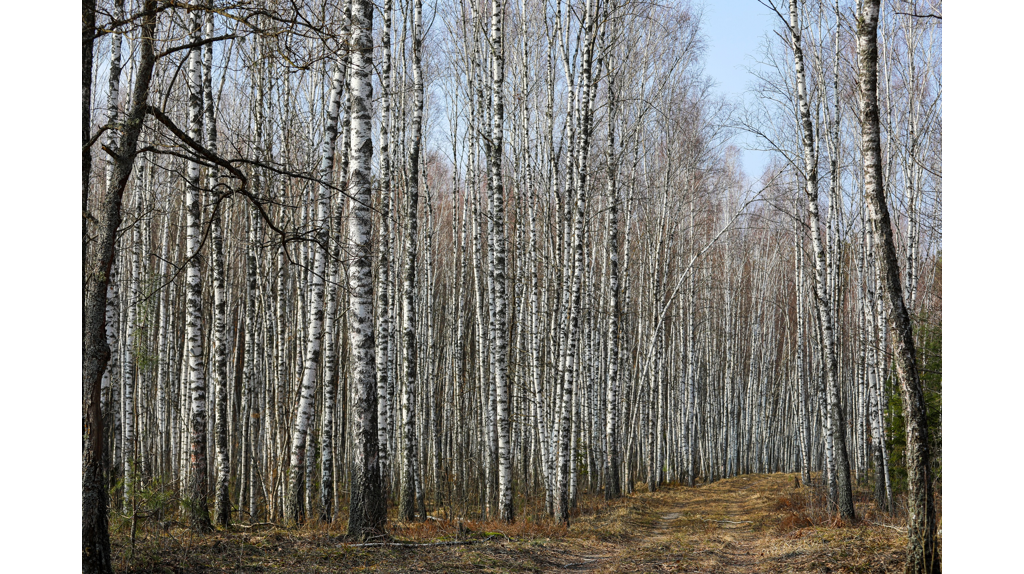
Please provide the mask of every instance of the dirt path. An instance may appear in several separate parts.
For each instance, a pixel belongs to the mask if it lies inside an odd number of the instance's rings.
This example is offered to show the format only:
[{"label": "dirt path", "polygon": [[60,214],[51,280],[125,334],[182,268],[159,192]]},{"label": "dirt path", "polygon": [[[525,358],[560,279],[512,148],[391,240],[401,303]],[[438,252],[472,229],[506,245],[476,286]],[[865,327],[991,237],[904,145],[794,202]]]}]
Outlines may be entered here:
[{"label": "dirt path", "polygon": [[[797,516],[787,505],[804,496],[807,490],[794,488],[792,475],[757,475],[739,477],[694,488],[677,487],[637,496],[629,512],[614,514],[609,521],[580,522],[566,540],[578,539],[565,550],[563,563],[548,562],[540,571],[562,572],[579,571],[602,572],[694,572],[722,574],[793,572],[848,571],[899,572],[901,541],[890,532],[863,525],[841,528],[785,526],[786,517]],[[600,539],[602,531],[623,531],[625,535],[607,544],[587,539],[589,533]]]},{"label": "dirt path", "polygon": [[723,540],[721,549],[717,556],[716,572],[729,573],[748,573],[760,571],[760,558],[764,556],[760,549],[762,545],[761,537],[754,533],[750,510],[753,505],[762,506],[749,498],[755,493],[747,491],[735,491],[728,493],[726,501],[727,516],[712,523],[719,529],[717,533]]},{"label": "dirt path", "polygon": [[392,535],[403,541],[431,544],[427,546],[358,547],[343,542],[343,525],[323,528],[222,531],[197,537],[182,529],[142,531],[133,552],[122,528],[114,530],[113,546],[119,572],[244,572],[305,573],[349,571],[403,573],[445,572],[514,573],[568,572],[619,573],[660,573],[679,572],[713,574],[815,572],[900,572],[906,538],[891,528],[871,525],[887,518],[871,516],[867,493],[858,504],[858,515],[867,519],[853,526],[833,527],[816,518],[816,527],[807,521],[807,488],[795,489],[793,475],[774,474],[738,477],[692,488],[671,486],[654,493],[639,493],[608,503],[596,497],[580,503],[582,512],[568,529],[525,516],[512,526],[495,523],[470,523],[469,540],[463,545],[437,545],[437,540],[452,540],[456,534],[453,522],[393,523]]},{"label": "dirt path", "polygon": [[608,570],[618,572],[632,571],[649,572],[717,572],[726,574],[760,572],[761,538],[753,531],[754,519],[766,511],[766,499],[753,488],[737,488],[737,484],[717,483],[712,485],[693,489],[677,488],[650,495],[660,502],[654,509],[658,518],[650,527],[636,532],[635,539],[622,544],[616,556],[619,560],[609,561]]},{"label": "dirt path", "polygon": [[[666,489],[656,493],[640,495],[633,511],[614,517],[612,525],[596,521],[592,524],[585,522],[573,528],[581,530],[577,544],[570,544],[563,551],[564,563],[549,561],[544,571],[641,572],[693,572],[746,573],[762,571],[760,560],[763,556],[761,536],[754,531],[755,520],[768,511],[767,498],[758,493],[755,485],[738,484],[730,481],[693,489],[685,488]],[[625,536],[609,544],[585,539],[586,534],[625,526]]]}]

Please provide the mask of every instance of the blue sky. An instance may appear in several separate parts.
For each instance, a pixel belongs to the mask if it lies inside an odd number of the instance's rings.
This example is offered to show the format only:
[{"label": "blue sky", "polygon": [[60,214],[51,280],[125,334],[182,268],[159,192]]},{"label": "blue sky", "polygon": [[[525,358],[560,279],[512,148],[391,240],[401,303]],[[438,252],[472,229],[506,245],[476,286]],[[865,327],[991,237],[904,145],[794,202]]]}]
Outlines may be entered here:
[{"label": "blue sky", "polygon": [[[778,17],[755,0],[704,0],[703,29],[707,39],[706,72],[717,84],[716,89],[731,100],[740,102],[752,79],[746,68],[753,66],[762,40],[767,32],[774,28]],[[744,172],[755,180],[762,172],[768,161],[768,153],[744,150],[743,155]],[[733,142],[740,148],[745,148],[750,140],[746,134],[739,133]]]}]

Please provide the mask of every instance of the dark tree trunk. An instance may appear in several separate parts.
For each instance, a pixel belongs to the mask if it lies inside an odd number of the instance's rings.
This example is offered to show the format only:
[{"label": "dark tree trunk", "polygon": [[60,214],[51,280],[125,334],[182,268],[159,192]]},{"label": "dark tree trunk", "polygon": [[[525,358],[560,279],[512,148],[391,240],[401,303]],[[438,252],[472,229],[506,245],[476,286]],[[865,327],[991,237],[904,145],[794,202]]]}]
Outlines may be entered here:
[{"label": "dark tree trunk", "polygon": [[103,427],[100,406],[100,389],[101,379],[111,352],[107,344],[105,330],[107,287],[117,229],[120,224],[123,193],[132,171],[137,141],[142,127],[155,57],[153,46],[156,18],[156,0],[147,0],[143,9],[145,16],[142,24],[139,61],[131,109],[124,122],[124,132],[114,158],[113,185],[106,191],[93,212],[88,212],[88,194],[91,160],[91,153],[86,145],[89,140],[89,104],[91,97],[92,42],[95,31],[95,4],[89,0],[83,4],[83,212],[83,328],[82,368],[83,380],[82,572],[111,572],[110,551],[107,523],[107,497],[103,464]]},{"label": "dark tree trunk", "polygon": [[877,64],[878,60],[877,33],[880,0],[866,0],[858,22],[858,58],[861,71],[862,123],[865,187],[872,230],[879,250],[877,264],[883,288],[891,306],[891,320],[894,330],[895,362],[903,404],[907,442],[908,500],[908,540],[906,573],[936,573],[942,571],[936,544],[936,524],[930,472],[930,454],[927,436],[926,405],[916,365],[916,353],[910,317],[904,301],[890,219],[883,188],[877,84]]}]

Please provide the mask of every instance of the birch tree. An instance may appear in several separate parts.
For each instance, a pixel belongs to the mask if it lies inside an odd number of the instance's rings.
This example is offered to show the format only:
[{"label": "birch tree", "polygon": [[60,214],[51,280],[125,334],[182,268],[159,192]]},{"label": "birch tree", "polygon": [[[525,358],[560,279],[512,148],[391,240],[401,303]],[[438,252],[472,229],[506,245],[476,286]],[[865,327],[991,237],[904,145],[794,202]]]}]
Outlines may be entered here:
[{"label": "birch tree", "polygon": [[493,254],[491,274],[494,285],[494,334],[492,355],[496,394],[496,416],[498,451],[498,508],[499,518],[507,523],[515,520],[511,489],[512,482],[507,356],[507,343],[506,252],[504,224],[505,216],[504,190],[502,170],[504,123],[504,2],[492,0],[489,49],[491,60],[491,130],[487,156],[489,177],[488,190],[493,210],[490,215],[493,232]]},{"label": "birch tree", "polygon": [[297,523],[302,521],[305,511],[302,505],[302,489],[305,478],[306,438],[309,431],[323,334],[325,282],[327,257],[329,209],[329,187],[331,186],[344,74],[344,70],[337,64],[332,78],[327,121],[321,149],[320,164],[312,276],[312,297],[310,309],[308,333],[301,386],[301,395],[292,436],[287,512],[289,522]]},{"label": "birch tree", "polygon": [[[211,232],[213,244],[212,268],[214,287],[214,358],[213,378],[216,388],[216,477],[214,523],[226,528],[230,521],[231,504],[229,494],[230,463],[228,450],[227,391],[227,372],[228,348],[226,336],[227,297],[226,288],[223,220],[223,211],[216,196],[218,173],[217,166],[208,169],[206,187],[212,191],[214,205],[211,217]],[[203,113],[204,143],[207,148],[216,155],[217,147],[216,110],[213,93],[213,45],[208,43],[203,49],[202,58]],[[207,1],[204,26],[206,38],[214,37],[214,13],[212,9],[212,0]]]},{"label": "birch tree", "polygon": [[935,510],[933,496],[925,404],[918,371],[913,329],[903,296],[891,223],[882,180],[882,163],[877,89],[878,81],[877,63],[878,59],[877,34],[880,0],[865,0],[858,15],[857,42],[860,76],[864,181],[871,228],[880,252],[877,263],[885,293],[891,308],[890,320],[893,324],[896,368],[899,379],[906,425],[908,477],[908,539],[906,573],[941,572],[941,562],[937,551]]},{"label": "birch tree", "polygon": [[[421,54],[422,34],[422,6],[420,0],[413,0],[412,31],[413,113],[410,129],[410,137],[405,190],[407,199],[405,236],[406,266],[404,274],[402,309],[404,334],[403,358],[404,368],[404,390],[402,400],[404,455],[400,515],[406,520],[413,520],[417,505],[417,485],[420,480],[420,461],[416,428],[416,397],[418,358],[417,326],[415,307],[418,219],[420,176],[420,150],[422,138],[422,121],[424,103]],[[426,520],[425,509],[421,517]]]},{"label": "birch tree", "polygon": [[820,236],[820,220],[818,208],[817,162],[813,129],[807,97],[806,80],[800,30],[799,7],[797,0],[791,0],[789,10],[789,25],[794,56],[797,87],[797,98],[802,136],[804,181],[808,205],[808,211],[814,258],[817,310],[822,333],[826,373],[828,410],[838,432],[833,432],[836,454],[836,476],[828,479],[836,483],[836,501],[841,517],[851,519],[855,517],[846,444],[843,412],[840,407],[838,369],[835,347],[831,298],[827,290],[824,248]]},{"label": "birch tree", "polygon": [[[117,228],[120,224],[123,193],[133,168],[135,151],[145,112],[155,59],[153,43],[156,27],[155,1],[147,1],[143,6],[139,55],[130,106],[116,150],[109,150],[115,161],[110,187],[101,198],[96,198],[90,204],[89,181],[91,170],[90,131],[88,120],[92,89],[83,89],[83,183],[83,346],[83,418],[82,534],[83,572],[111,572],[109,537],[107,530],[107,497],[103,464],[104,437],[100,398],[101,378],[112,351],[106,344],[105,322],[108,278],[113,259]],[[83,87],[90,86],[95,28],[95,4],[86,1],[83,5]]]},{"label": "birch tree", "polygon": [[[185,504],[188,511],[190,528],[201,532],[210,530],[211,526],[206,497],[208,482],[207,478],[206,405],[206,381],[201,328],[202,302],[199,252],[202,222],[200,171],[199,163],[190,159],[187,169],[188,184],[185,197],[187,226],[186,327],[189,390],[191,394],[190,427],[191,442],[189,460],[190,486]],[[200,48],[193,48],[189,53],[188,74],[189,103],[188,134],[193,141],[201,141],[202,117],[202,76]],[[202,13],[198,7],[189,14],[190,33],[194,44],[202,41]]]},{"label": "birch tree", "polygon": [[353,251],[349,266],[350,309],[349,334],[352,347],[352,373],[354,418],[354,442],[352,488],[348,536],[360,539],[382,533],[386,520],[387,500],[383,498],[378,453],[377,405],[372,308],[373,294],[371,280],[370,211],[370,167],[372,156],[370,101],[372,90],[369,73],[372,65],[373,6],[368,0],[352,0],[350,95],[351,101],[351,154],[348,185],[352,206],[349,222],[349,238]]},{"label": "birch tree", "polygon": [[[900,456],[903,431],[892,432],[896,406],[885,350],[904,337],[892,320],[874,208],[852,191],[884,189],[897,278],[917,289],[903,301],[916,333],[918,381],[932,411],[936,328],[941,322],[941,201],[939,27],[907,24],[893,9],[878,14],[876,90],[881,176],[845,168],[862,162],[864,111],[848,105],[862,89],[864,67],[842,58],[851,32],[832,2],[800,3],[779,21],[785,33],[766,42],[758,98],[741,111],[720,101],[703,70],[700,13],[688,7],[593,0],[542,6],[532,2],[436,5],[425,18],[419,1],[382,7],[379,109],[372,110],[372,6],[354,1],[326,11],[310,6],[212,6],[206,1],[154,9],[179,32],[145,36],[146,11],[89,26],[103,38],[94,58],[101,110],[84,107],[83,142],[105,152],[83,164],[85,293],[98,296],[109,360],[93,373],[100,356],[83,328],[83,374],[97,374],[98,392],[83,378],[85,432],[83,478],[83,552],[96,552],[95,476],[108,494],[106,472],[122,481],[113,505],[139,504],[139,491],[169,484],[184,505],[161,518],[186,524],[213,493],[215,524],[228,524],[232,505],[252,523],[296,524],[312,513],[325,523],[346,511],[353,539],[384,535],[389,488],[398,492],[399,518],[509,519],[542,503],[552,522],[567,523],[575,504],[673,483],[697,484],[752,472],[798,472],[805,485],[822,473],[833,511],[842,512],[843,484],[873,476],[880,513],[899,500]],[[161,95],[151,106],[136,89],[123,107],[109,94],[125,90],[105,74],[115,62],[114,31],[129,39],[122,67]],[[763,174],[743,173],[730,129],[739,118],[771,153]],[[124,225],[101,218],[116,193]],[[208,358],[213,402],[207,403],[203,356]],[[378,151],[371,138],[372,114],[380,113]],[[203,468],[216,482],[195,491]],[[112,241],[100,267],[98,240]],[[827,150],[828,169],[818,169],[819,149]],[[931,482],[942,451],[934,442]],[[109,0],[98,13],[114,14],[118,0]],[[217,456],[196,452],[209,440]]]}]

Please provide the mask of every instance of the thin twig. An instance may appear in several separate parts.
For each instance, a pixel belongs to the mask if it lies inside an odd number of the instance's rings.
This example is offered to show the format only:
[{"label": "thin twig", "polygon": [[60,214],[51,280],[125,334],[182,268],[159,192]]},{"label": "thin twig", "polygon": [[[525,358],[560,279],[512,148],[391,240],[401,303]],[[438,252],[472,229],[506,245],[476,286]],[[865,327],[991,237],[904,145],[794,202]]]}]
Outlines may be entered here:
[{"label": "thin twig", "polygon": [[870,522],[871,524],[888,528],[892,529],[898,532],[903,533],[907,531],[907,529],[903,527],[899,527],[875,522]]},{"label": "thin twig", "polygon": [[169,49],[162,52],[155,57],[158,59],[182,50],[188,50],[206,45],[218,41],[230,39],[235,39],[236,35],[232,34],[222,35],[223,36],[212,37],[178,46]]},{"label": "thin twig", "polygon": [[[445,541],[426,543],[398,542],[383,542],[361,543],[352,544],[350,543],[342,543],[342,546],[349,547],[405,547],[409,548],[418,547],[429,547],[448,546],[467,545],[490,541],[498,536],[492,535],[482,539],[458,541]],[[507,535],[503,535],[510,541],[512,540]]]},{"label": "thin twig", "polygon": [[276,523],[270,522],[264,522],[262,523],[256,523],[247,525],[243,524],[235,524],[234,526],[247,529],[254,528],[262,526],[269,526],[280,527]]},{"label": "thin twig", "polygon": [[343,543],[342,546],[349,547],[404,547],[406,548],[421,547],[450,546],[474,544],[483,540],[468,540],[466,541],[449,541],[429,543],[414,543],[392,542],[379,542],[369,543],[347,544]]}]

